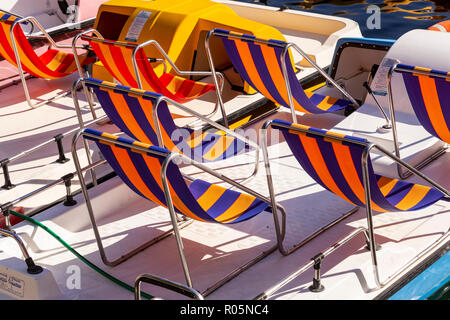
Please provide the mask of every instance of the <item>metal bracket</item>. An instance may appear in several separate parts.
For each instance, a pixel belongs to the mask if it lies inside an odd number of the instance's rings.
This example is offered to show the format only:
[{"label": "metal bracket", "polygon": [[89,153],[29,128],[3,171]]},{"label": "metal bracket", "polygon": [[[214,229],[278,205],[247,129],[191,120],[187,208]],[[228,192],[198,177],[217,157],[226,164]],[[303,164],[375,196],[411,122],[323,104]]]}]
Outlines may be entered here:
[{"label": "metal bracket", "polygon": [[65,163],[71,160],[66,157],[65,156],[64,151],[62,143],[62,138],[63,140],[64,136],[63,134],[59,134],[55,136],[54,137],[55,141],[57,145],[59,157],[56,161],[58,163]]},{"label": "metal bracket", "polygon": [[66,200],[63,202],[64,206],[73,206],[77,204],[77,203],[73,198],[73,196],[71,192],[72,179],[74,178],[74,174],[72,173],[70,173],[60,178],[63,180],[66,187]]},{"label": "metal bracket", "polygon": [[320,274],[320,270],[322,262],[324,258],[325,257],[323,253],[319,253],[310,260],[314,260],[314,266],[313,264],[314,272],[313,283],[309,288],[309,290],[316,293],[318,292],[322,292],[325,288],[321,283]]},{"label": "metal bracket", "polygon": [[1,165],[3,171],[5,184],[1,187],[4,189],[9,190],[15,187],[15,186],[11,181],[8,168],[8,165],[10,161],[11,160],[7,158],[0,161],[0,165]]}]

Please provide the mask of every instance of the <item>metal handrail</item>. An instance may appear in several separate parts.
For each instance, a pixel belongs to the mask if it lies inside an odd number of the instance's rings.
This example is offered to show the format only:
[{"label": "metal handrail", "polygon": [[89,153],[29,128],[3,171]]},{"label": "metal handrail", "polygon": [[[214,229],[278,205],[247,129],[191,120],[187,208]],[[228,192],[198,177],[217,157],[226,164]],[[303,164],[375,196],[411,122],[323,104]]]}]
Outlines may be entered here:
[{"label": "metal handrail", "polygon": [[135,300],[141,300],[141,283],[143,282],[165,288],[197,300],[204,300],[204,297],[196,290],[192,288],[176,282],[160,277],[154,275],[146,274],[142,274],[137,277],[135,284]]},{"label": "metal handrail", "polygon": [[[315,261],[312,259],[306,263],[293,273],[288,276],[271,287],[263,292],[254,297],[253,300],[265,300],[269,298],[273,294],[305,272],[314,265]],[[329,255],[346,243],[362,232],[366,233],[366,228],[360,227],[355,230],[343,238],[332,245],[322,252],[323,258],[327,257]]]},{"label": "metal handrail", "polygon": [[[164,142],[162,136],[161,126],[159,121],[157,109],[161,102],[165,101],[171,105],[205,122],[215,129],[222,131],[231,136],[242,141],[256,149],[255,160],[255,167],[253,172],[249,177],[245,178],[245,181],[253,177],[257,174],[259,166],[260,149],[261,149],[259,145],[251,140],[232,130],[223,126],[207,117],[177,102],[162,95],[146,91],[140,91],[132,90],[121,87],[115,87],[107,84],[90,81],[89,79],[79,79],[78,81],[83,83],[84,86],[87,83],[114,90],[133,94],[135,96],[147,97],[155,99],[156,97],[156,102],[154,103],[152,112],[159,146],[164,148]],[[77,103],[75,105],[78,111]]]},{"label": "metal handrail", "polygon": [[[19,15],[15,13],[2,9],[0,9],[0,12],[3,12],[10,15],[23,19],[25,17],[20,15]],[[33,34],[34,30],[34,26],[31,22],[31,29],[29,33],[29,37],[30,36]],[[27,23],[28,22],[23,23],[26,25]]]}]

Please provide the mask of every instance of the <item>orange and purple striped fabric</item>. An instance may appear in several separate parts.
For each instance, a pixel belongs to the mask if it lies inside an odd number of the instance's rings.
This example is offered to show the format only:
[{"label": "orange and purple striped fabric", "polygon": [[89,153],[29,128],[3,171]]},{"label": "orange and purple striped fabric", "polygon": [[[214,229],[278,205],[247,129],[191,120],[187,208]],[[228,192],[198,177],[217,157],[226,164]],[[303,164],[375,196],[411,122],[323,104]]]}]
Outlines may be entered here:
[{"label": "orange and purple striped fabric", "polygon": [[[102,107],[110,120],[129,136],[136,140],[155,145],[159,145],[152,111],[155,103],[162,95],[91,78],[86,80],[86,86],[93,89]],[[162,100],[158,106],[158,117],[164,146],[172,151],[183,154],[198,162],[210,162],[225,159],[236,155],[246,150],[249,146],[237,138],[206,131],[195,131],[189,128],[178,128],[174,122],[166,101]],[[117,89],[106,88],[105,85]],[[117,90],[123,89],[128,91]]]},{"label": "orange and purple striped fabric", "polygon": [[[52,49],[50,49],[38,56],[29,42],[20,26],[14,28],[14,36],[21,64],[25,72],[37,77],[47,79],[56,79],[64,77],[78,70],[76,64],[73,54]],[[13,48],[10,32],[13,22],[21,18],[0,12],[0,55],[12,64],[17,67],[17,63]],[[79,56],[81,64],[87,64],[93,62],[93,59],[84,55]]]},{"label": "orange and purple striped fabric", "polygon": [[[447,143],[450,143],[450,72],[446,72],[402,64],[398,64],[396,68],[405,69],[395,71],[401,73],[412,105],[415,113],[422,126],[431,134]],[[429,73],[430,75],[416,73],[413,71],[421,71]]]},{"label": "orange and purple striped fabric", "polygon": [[[195,180],[188,186],[177,165],[172,162],[167,166],[167,179],[175,211],[190,218],[202,221],[229,224],[240,222],[251,218],[269,208],[269,204],[250,195],[231,190],[199,179]],[[84,129],[85,138],[96,142],[104,157],[122,180],[139,195],[162,206],[167,207],[161,175],[162,164],[170,154],[169,150],[150,145],[91,129]],[[101,139],[102,137],[112,139],[120,143],[124,143],[128,146],[121,145]],[[132,146],[137,146],[149,151],[137,150]]]},{"label": "orange and purple striped fabric", "polygon": [[[213,33],[221,38],[227,53],[234,67],[244,80],[266,97],[274,102],[290,109],[289,99],[282,68],[283,51],[288,43],[277,40],[263,40],[266,42],[254,42],[258,39],[254,36],[220,29],[215,29]],[[289,82],[295,110],[305,113],[312,114],[317,114],[337,111],[348,107],[350,103],[349,101],[304,91],[296,75],[288,53],[285,59]],[[229,35],[242,37],[243,39],[236,38]]]},{"label": "orange and purple striped fabric", "polygon": [[[167,97],[180,103],[184,103],[200,97],[210,91],[215,91],[215,85],[187,79],[168,73],[163,73],[159,78],[148,60],[143,49],[136,52],[136,59],[142,85],[143,89],[162,94]],[[82,37],[87,40],[99,59],[110,73],[115,78],[122,84],[126,86],[139,88],[132,64],[133,51],[138,45],[131,43],[109,41],[105,41],[94,37]]]},{"label": "orange and purple striped fabric", "polygon": [[[362,162],[363,153],[369,144],[367,140],[301,125],[294,124],[280,120],[273,120],[272,127],[281,130],[292,152],[305,171],[320,185],[352,204],[363,207],[366,205]],[[368,163],[370,192],[373,211],[386,212],[417,210],[429,206],[445,196],[442,192],[433,188],[403,181],[378,175],[374,173],[369,154]],[[301,132],[290,129],[296,127],[307,131]],[[332,137],[344,138],[348,141],[338,140]]]}]

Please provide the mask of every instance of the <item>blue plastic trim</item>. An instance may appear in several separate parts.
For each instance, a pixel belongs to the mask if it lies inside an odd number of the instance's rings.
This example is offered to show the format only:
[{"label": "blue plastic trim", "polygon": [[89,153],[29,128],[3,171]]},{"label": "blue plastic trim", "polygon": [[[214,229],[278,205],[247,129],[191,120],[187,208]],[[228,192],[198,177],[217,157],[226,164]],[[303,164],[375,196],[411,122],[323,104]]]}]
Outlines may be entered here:
[{"label": "blue plastic trim", "polygon": [[425,300],[450,280],[450,252],[448,252],[420,274],[387,300]]}]

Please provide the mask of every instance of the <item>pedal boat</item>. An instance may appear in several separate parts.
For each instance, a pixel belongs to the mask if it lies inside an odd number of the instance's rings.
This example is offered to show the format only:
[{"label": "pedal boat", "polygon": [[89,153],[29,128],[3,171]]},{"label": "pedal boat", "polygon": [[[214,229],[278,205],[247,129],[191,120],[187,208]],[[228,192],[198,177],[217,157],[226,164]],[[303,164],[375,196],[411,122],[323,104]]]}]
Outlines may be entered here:
[{"label": "pedal boat", "polygon": [[[448,243],[448,203],[440,201],[424,209],[413,211],[374,213],[373,220],[380,274],[382,286],[373,275],[373,252],[367,249],[364,230],[367,226],[366,213],[320,186],[298,163],[288,145],[279,134],[271,133],[267,147],[276,201],[286,209],[286,233],[283,241],[288,248],[301,240],[298,249],[286,256],[272,248],[276,242],[272,213],[264,212],[242,223],[226,225],[194,221],[180,231],[193,285],[186,283],[175,241],[171,235],[144,249],[116,266],[106,266],[99,252],[84,196],[81,191],[71,150],[73,137],[80,127],[74,100],[69,96],[32,110],[23,99],[22,87],[16,86],[2,90],[0,139],[2,158],[20,155],[7,164],[13,188],[0,190],[2,211],[23,209],[22,213],[38,222],[14,220],[16,216],[10,215],[11,229],[6,222],[0,241],[0,294],[3,299],[123,299],[158,297],[165,299],[237,299],[352,300],[388,298],[416,268],[439,254]],[[449,36],[422,30],[414,30],[395,41],[362,38],[356,24],[345,19],[230,1],[216,1],[237,13],[241,17],[277,29],[287,41],[295,43],[322,69],[329,69],[328,74],[361,104],[350,114],[339,112],[314,115],[295,113],[297,122],[304,125],[378,143],[391,152],[396,152],[392,129],[382,127],[388,122],[391,126],[389,94],[374,97],[363,85],[367,81],[373,90],[386,69],[384,64],[388,59],[439,70],[450,70],[446,52],[437,49]],[[113,171],[94,144],[89,145],[89,158],[81,142],[72,149],[78,154],[101,239],[108,256],[117,259],[146,240],[160,236],[172,228],[167,209],[142,198],[130,189]],[[400,157],[448,190],[450,184],[442,173],[450,159],[445,148],[429,163],[425,160],[444,144],[427,134],[415,117],[400,78],[394,74],[390,88],[395,97],[397,140]],[[255,93],[244,83],[240,86],[227,79],[223,93],[230,129],[239,128],[239,132],[256,143],[261,142],[261,128],[270,120],[292,121],[292,111],[275,105],[260,93]],[[213,176],[192,165],[182,165],[182,173],[226,187],[233,181],[242,181],[252,169],[257,156],[254,150],[225,160],[208,163],[208,169],[220,174]],[[99,121],[104,114],[98,100],[94,108],[97,119],[93,116],[83,90],[74,91],[81,111],[83,127],[126,137],[112,122]],[[294,54],[298,80],[311,92],[337,96],[342,94],[327,84],[316,86],[307,83],[321,75],[309,63]],[[69,89],[78,78],[78,73],[66,78],[51,81],[29,79],[34,97]],[[244,182],[245,187],[266,197],[270,196],[263,158],[259,158],[261,168],[252,179]],[[376,152],[372,157],[375,172],[397,180],[402,173],[394,162],[382,160]],[[203,100],[188,102],[186,106],[207,112],[214,104],[214,93]],[[54,161],[61,157],[51,137],[65,133],[61,145],[64,157],[71,160],[62,164]],[[131,10],[114,0],[100,6],[100,11]],[[106,74],[98,64],[92,72],[93,77],[101,80]],[[95,167],[95,180],[90,173],[88,158],[103,163]],[[37,150],[25,151],[47,140],[52,141]],[[224,72],[238,80],[230,65]],[[422,182],[415,175],[404,179],[416,183]],[[417,37],[427,43],[418,49]],[[211,119],[224,123],[219,113]],[[191,123],[181,117],[176,125]],[[228,184],[220,180],[223,175],[230,179]],[[128,1],[143,6],[145,1]],[[213,84],[213,77],[202,79]],[[207,61],[197,65],[207,67]]]}]

